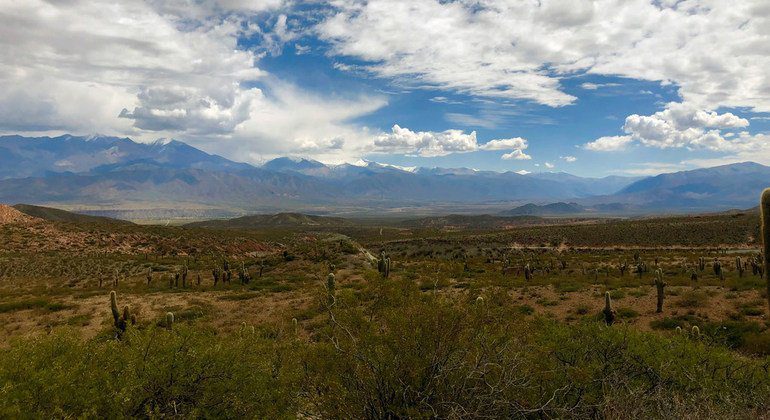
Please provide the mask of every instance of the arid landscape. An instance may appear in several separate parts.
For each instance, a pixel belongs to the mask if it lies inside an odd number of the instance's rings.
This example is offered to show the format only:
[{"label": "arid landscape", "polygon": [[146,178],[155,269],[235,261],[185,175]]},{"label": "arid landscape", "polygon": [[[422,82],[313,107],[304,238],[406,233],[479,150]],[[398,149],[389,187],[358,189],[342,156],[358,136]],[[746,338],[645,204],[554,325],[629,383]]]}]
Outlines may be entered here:
[{"label": "arid landscape", "polygon": [[[5,355],[0,359],[3,402],[0,412],[9,416],[33,412],[45,416],[61,412],[203,416],[236,411],[246,416],[374,417],[435,412],[442,416],[463,416],[457,410],[477,409],[503,416],[582,416],[594,413],[655,413],[661,404],[677,416],[694,418],[706,412],[738,417],[762,417],[770,394],[768,310],[760,255],[758,211],[623,220],[504,218],[505,228],[489,228],[490,218],[461,217],[366,221],[287,214],[176,226],[141,225],[32,206],[3,206],[0,233],[4,245],[0,257],[0,343]],[[83,395],[66,395],[50,388],[67,386],[80,369],[96,369],[96,360],[112,352],[125,353],[123,363],[153,365],[158,377],[134,373],[113,392],[128,393],[120,406],[102,406]],[[251,391],[215,404],[200,395],[213,387],[243,387]],[[93,387],[110,376],[127,374],[113,365],[103,374],[80,378]],[[35,380],[33,375],[56,368],[61,363],[72,364],[48,381]],[[214,377],[177,390],[175,380],[189,381],[209,371]],[[234,340],[254,355],[229,359]],[[560,340],[591,341],[571,355]],[[538,364],[519,370],[529,350],[539,353]],[[467,380],[489,388],[489,394],[466,389]],[[607,376],[606,369],[618,363],[635,365]],[[464,387],[445,389],[456,376],[463,377]],[[111,315],[110,292],[115,291],[118,317]],[[235,378],[228,369],[249,369],[251,375]],[[612,320],[605,314],[606,293],[611,301]],[[49,399],[28,398],[43,392],[56,393]],[[247,395],[260,397],[244,405]],[[664,300],[657,310],[659,289]]]},{"label": "arid landscape", "polygon": [[0,419],[282,419],[322,420],[480,419],[770,419],[770,0],[66,0],[0,0]]}]

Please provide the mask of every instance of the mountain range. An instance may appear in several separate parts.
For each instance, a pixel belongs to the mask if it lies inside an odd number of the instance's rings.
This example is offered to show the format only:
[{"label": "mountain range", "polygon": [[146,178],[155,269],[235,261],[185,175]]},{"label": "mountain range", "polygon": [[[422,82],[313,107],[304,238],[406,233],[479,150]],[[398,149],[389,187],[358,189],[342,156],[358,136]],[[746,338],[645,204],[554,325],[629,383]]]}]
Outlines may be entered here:
[{"label": "mountain range", "polygon": [[258,212],[295,211],[363,215],[375,213],[417,214],[458,211],[507,215],[592,214],[635,214],[657,212],[710,211],[754,206],[761,190],[770,183],[770,167],[750,162],[665,174],[646,178],[614,176],[602,178],[584,178],[565,173],[520,174],[515,172],[482,171],[464,168],[405,168],[365,161],[354,164],[328,165],[313,160],[283,157],[255,166],[212,155],[179,141],[161,140],[151,143],[139,143],[127,138],[100,136],[21,137],[16,135],[0,137],[0,202],[52,205],[108,215],[136,219],[145,213],[172,215],[234,216]]}]

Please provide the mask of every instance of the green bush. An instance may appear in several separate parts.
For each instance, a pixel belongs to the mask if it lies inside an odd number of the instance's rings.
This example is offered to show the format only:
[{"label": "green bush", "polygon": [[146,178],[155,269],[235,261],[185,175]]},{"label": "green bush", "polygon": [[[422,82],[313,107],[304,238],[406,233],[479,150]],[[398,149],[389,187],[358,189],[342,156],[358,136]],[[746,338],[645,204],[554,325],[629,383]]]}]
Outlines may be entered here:
[{"label": "green bush", "polygon": [[0,356],[0,418],[36,417],[80,417],[115,418],[128,416],[147,417],[162,417],[178,415],[188,417],[256,417],[269,418],[290,417],[295,413],[298,367],[293,344],[261,338],[257,333],[240,336],[220,336],[211,331],[185,328],[181,326],[172,332],[161,329],[129,330],[122,341],[98,339],[87,341],[66,333],[19,342]]},{"label": "green bush", "polygon": [[[504,289],[486,288],[480,301],[476,291],[447,294],[422,292],[414,281],[375,278],[355,293],[340,294],[332,308],[305,313],[299,338],[278,328],[258,329],[245,328],[229,335],[181,321],[173,330],[140,326],[129,328],[119,341],[107,332],[87,341],[66,332],[17,341],[0,354],[0,418],[122,417],[249,418],[449,418],[470,417],[513,418],[757,418],[770,411],[770,378],[764,361],[745,357],[727,348],[734,345],[756,354],[765,354],[769,340],[758,324],[701,324],[702,337],[638,332],[619,323],[610,327],[589,317],[569,325],[525,314]],[[688,326],[697,320],[687,316],[662,321],[665,327]],[[319,290],[319,306],[326,302]]]}]

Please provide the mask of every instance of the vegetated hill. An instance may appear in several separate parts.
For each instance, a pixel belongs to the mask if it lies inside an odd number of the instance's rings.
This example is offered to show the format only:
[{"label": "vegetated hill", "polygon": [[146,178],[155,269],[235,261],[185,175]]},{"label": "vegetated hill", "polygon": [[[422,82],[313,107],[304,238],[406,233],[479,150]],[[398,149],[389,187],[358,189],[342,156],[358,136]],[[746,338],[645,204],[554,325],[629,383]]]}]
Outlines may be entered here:
[{"label": "vegetated hill", "polygon": [[461,229],[501,229],[519,226],[532,225],[546,223],[545,219],[535,216],[523,216],[505,217],[490,215],[464,215],[452,214],[452,215],[428,217],[406,220],[400,223],[399,226],[410,228]]},{"label": "vegetated hill", "polygon": [[673,173],[663,174],[638,181],[628,186],[616,194],[602,198],[604,202],[620,202],[632,204],[645,208],[659,210],[673,209],[697,211],[702,209],[710,211],[752,207],[757,205],[762,190],[770,185],[770,167],[751,162],[740,163]]},{"label": "vegetated hill", "polygon": [[98,216],[93,216],[76,213],[54,208],[30,205],[26,204],[16,204],[13,208],[27,215],[38,218],[50,221],[77,223],[121,224],[134,224],[127,221]]},{"label": "vegetated hill", "polygon": [[33,222],[38,219],[36,219],[19,211],[11,206],[0,204],[0,225],[5,224],[11,224],[28,223]]},{"label": "vegetated hill", "polygon": [[582,213],[586,210],[576,203],[570,203],[558,202],[544,205],[538,205],[533,203],[529,203],[513,209],[501,212],[501,215],[513,216],[520,215],[536,215],[540,216],[563,215],[574,215]]},{"label": "vegetated hill", "polygon": [[340,226],[349,225],[348,221],[342,218],[311,215],[296,213],[277,213],[279,214],[261,215],[250,215],[232,219],[222,220],[213,220],[191,223],[184,226],[191,227],[216,228],[235,229],[261,228],[282,227],[319,227]]}]

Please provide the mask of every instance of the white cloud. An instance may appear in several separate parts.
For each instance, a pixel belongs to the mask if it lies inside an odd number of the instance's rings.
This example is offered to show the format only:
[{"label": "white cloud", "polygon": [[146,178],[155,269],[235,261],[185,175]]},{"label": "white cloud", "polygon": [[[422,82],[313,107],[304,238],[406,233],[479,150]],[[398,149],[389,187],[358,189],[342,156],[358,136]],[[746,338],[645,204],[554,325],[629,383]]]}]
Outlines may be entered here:
[{"label": "white cloud", "polygon": [[527,140],[520,137],[515,138],[492,140],[478,147],[482,150],[519,150],[526,149],[528,146]]},{"label": "white cloud", "polygon": [[512,152],[501,155],[501,159],[506,160],[530,160],[531,156],[525,153],[521,150],[513,150]]},{"label": "white cloud", "polygon": [[393,125],[391,133],[384,133],[376,137],[374,141],[375,152],[400,153],[429,157],[434,156],[441,156],[452,153],[476,151],[478,147],[475,131],[467,135],[460,130],[448,130],[441,132],[415,132],[397,125]]},{"label": "white cloud", "polygon": [[545,161],[544,166],[549,169],[553,169],[555,166],[554,164],[547,162],[546,163]]},{"label": "white cloud", "polygon": [[608,87],[613,87],[620,86],[620,84],[616,83],[606,83],[600,84],[588,82],[585,82],[580,85],[581,88],[585,90],[598,90],[599,88]]},{"label": "white cloud", "polygon": [[383,133],[374,138],[373,152],[386,153],[399,153],[418,156],[429,157],[442,156],[454,153],[464,153],[482,150],[489,151],[509,150],[512,152],[502,155],[501,159],[532,159],[523,151],[529,146],[524,138],[495,139],[481,145],[478,144],[476,131],[466,134],[461,130],[452,129],[440,132],[424,131],[416,132],[398,125],[394,125],[390,133]]},{"label": "white cloud", "polygon": [[[758,111],[770,111],[770,82],[766,76],[770,64],[770,47],[766,41],[770,24],[770,2],[759,0],[735,2],[700,0],[662,2],[647,0],[562,0],[522,1],[494,0],[441,2],[436,0],[337,0],[332,3],[337,11],[317,27],[318,35],[332,44],[332,54],[354,57],[367,63],[364,68],[378,76],[414,86],[438,87],[484,97],[529,100],[551,106],[574,104],[575,97],[565,92],[560,83],[563,77],[577,73],[617,76],[676,85],[683,100],[705,110],[723,107],[744,107]],[[585,83],[585,89],[599,88],[598,84]]]},{"label": "white cloud", "polygon": [[531,173],[531,171],[529,171],[522,169],[523,170],[515,171],[515,172],[520,175],[526,175]]},{"label": "white cloud", "polygon": [[560,160],[561,159],[568,163],[572,163],[576,161],[577,159],[576,157],[572,156],[560,156]]},{"label": "white cloud", "polygon": [[625,150],[633,141],[632,136],[604,136],[606,137],[601,137],[591,142],[585,144],[583,147],[587,150],[604,152],[619,151]]},{"label": "white cloud", "polygon": [[644,116],[635,114],[627,117],[623,129],[634,139],[646,146],[658,148],[677,148],[704,149],[714,151],[738,151],[752,149],[758,150],[767,145],[765,136],[759,135],[751,135],[745,132],[737,133],[722,131],[746,128],[749,124],[748,120],[739,117],[731,113],[720,114],[715,112],[698,109],[690,104],[682,103],[669,103],[664,110],[649,116]]},{"label": "white cloud", "polygon": [[[388,104],[380,95],[359,95],[342,99],[314,95],[279,80],[257,67],[262,55],[280,53],[282,45],[297,38],[292,21],[283,13],[284,0],[140,1],[72,0],[64,2],[0,0],[0,131],[39,134],[58,134],[62,132],[126,135],[145,142],[160,137],[175,137],[236,160],[256,162],[266,157],[289,154],[309,154],[332,161],[353,159],[371,147],[373,134],[364,127],[348,122]],[[238,42],[248,38],[254,47],[244,50]]]}]

